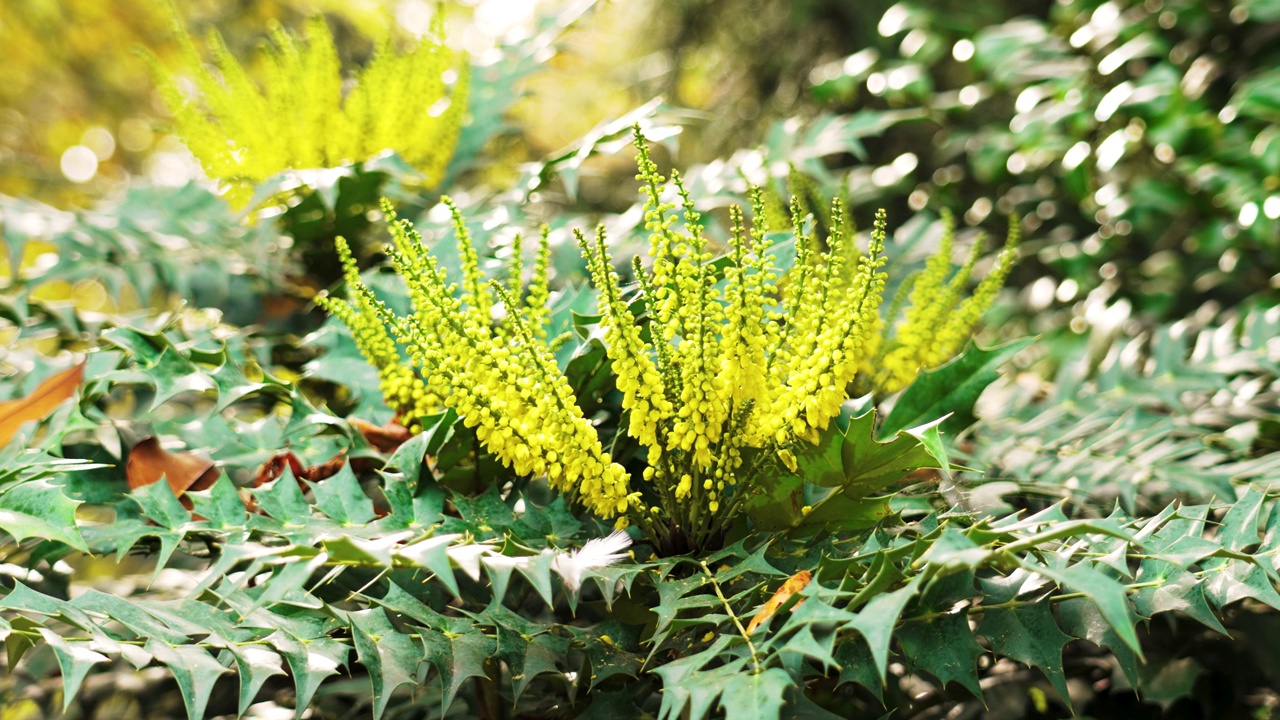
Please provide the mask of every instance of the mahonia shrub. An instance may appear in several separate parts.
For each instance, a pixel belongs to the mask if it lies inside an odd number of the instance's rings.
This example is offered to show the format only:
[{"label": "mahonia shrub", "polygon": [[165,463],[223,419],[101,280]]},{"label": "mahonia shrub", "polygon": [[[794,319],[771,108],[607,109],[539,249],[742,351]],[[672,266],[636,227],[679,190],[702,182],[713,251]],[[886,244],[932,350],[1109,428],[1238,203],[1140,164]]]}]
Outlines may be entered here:
[{"label": "mahonia shrub", "polygon": [[[206,63],[185,31],[177,28],[186,65],[180,74],[165,70],[153,59],[160,90],[175,120],[176,130],[210,176],[225,181],[236,195],[247,195],[255,184],[287,169],[331,167],[360,162],[391,149],[433,183],[440,183],[458,137],[467,103],[468,78],[465,67],[442,39],[439,13],[432,32],[401,53],[387,40],[378,48],[369,64],[345,80],[332,34],[322,17],[310,21],[304,40],[278,28],[273,34],[273,44],[263,50],[265,75],[259,85],[230,53],[218,33],[210,33],[207,43],[212,63]],[[189,75],[194,92],[185,92],[179,75]]]},{"label": "mahonia shrub", "polygon": [[[943,292],[935,288],[949,266],[950,236],[916,283],[906,321],[891,342],[883,339],[880,307],[885,286],[886,218],[879,211],[865,251],[855,249],[838,200],[832,205],[830,231],[820,246],[795,201],[791,209],[796,252],[795,265],[781,278],[771,244],[763,193],[753,190],[750,227],[740,207],[731,208],[728,262],[716,262],[700,216],[677,173],[661,176],[637,126],[635,136],[649,242],[649,265],[634,259],[640,302],[627,298],[601,226],[592,237],[575,233],[598,295],[601,328],[621,400],[625,432],[645,449],[640,483],[606,450],[595,427],[584,415],[547,342],[547,242],[544,234],[533,285],[523,299],[517,266],[508,285],[485,279],[475,246],[456,208],[452,208],[462,261],[461,287],[451,282],[414,229],[384,203],[394,243],[386,249],[397,273],[404,278],[414,310],[409,316],[394,315],[361,280],[349,250],[340,243],[351,300],[320,299],[320,303],[350,326],[358,346],[380,371],[387,400],[411,429],[438,407],[453,409],[489,452],[520,476],[545,476],[550,485],[603,518],[639,527],[656,548],[668,554],[719,546],[747,501],[777,475],[797,469],[797,454],[813,446],[839,413],[859,372],[887,362],[896,363],[882,386],[893,389],[913,361],[913,373],[956,349],[948,334],[927,341],[928,327],[966,336],[1008,271],[1015,233],[983,286],[956,311],[955,304],[974,262],[967,262]],[[943,322],[919,308],[937,302]]]}]

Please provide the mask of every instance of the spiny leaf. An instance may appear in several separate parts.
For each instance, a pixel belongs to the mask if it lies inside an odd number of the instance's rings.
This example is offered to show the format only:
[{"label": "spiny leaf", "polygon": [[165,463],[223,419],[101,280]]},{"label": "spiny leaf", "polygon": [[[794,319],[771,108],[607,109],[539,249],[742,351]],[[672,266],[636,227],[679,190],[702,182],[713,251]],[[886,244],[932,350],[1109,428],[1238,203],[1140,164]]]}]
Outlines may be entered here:
[{"label": "spiny leaf", "polygon": [[1091,600],[1101,615],[1126,645],[1142,659],[1142,651],[1136,635],[1133,616],[1124,586],[1102,572],[1083,563],[1079,563],[1063,570],[1024,562],[1024,567],[1044,575],[1072,591],[1081,593]]},{"label": "spiny leaf", "polygon": [[54,650],[63,679],[63,712],[66,712],[77,695],[80,687],[93,665],[108,662],[110,658],[89,648],[87,642],[75,642],[67,641],[55,633],[45,628],[39,628],[39,632],[44,639]]},{"label": "spiny leaf", "polygon": [[325,678],[335,674],[346,665],[350,649],[345,645],[326,637],[309,639],[305,642],[283,631],[277,631],[266,639],[285,657],[294,680],[296,701],[295,718],[301,719],[316,691]]},{"label": "spiny leaf", "polygon": [[942,426],[953,435],[973,423],[972,409],[979,396],[998,376],[1000,366],[1034,341],[1034,338],[1023,338],[986,350],[973,342],[960,354],[945,364],[932,370],[924,370],[900,396],[879,430],[881,439],[891,437],[903,429],[930,422],[940,417],[949,416]]},{"label": "spiny leaf", "polygon": [[932,674],[944,688],[951,681],[958,682],[979,699],[983,698],[976,671],[978,658],[985,652],[975,641],[969,626],[967,612],[937,614],[923,619],[913,619],[903,624],[897,634],[905,655],[919,668]]},{"label": "spiny leaf", "polygon": [[861,633],[871,651],[875,666],[880,678],[884,678],[887,671],[887,659],[892,633],[905,606],[918,592],[922,577],[918,575],[896,590],[878,594],[863,606],[854,619],[849,622],[849,626]]},{"label": "spiny leaf", "polygon": [[314,484],[316,506],[328,516],[344,525],[363,525],[373,520],[376,516],[372,502],[360,487],[359,482],[348,464],[344,464],[336,475]]},{"label": "spiny leaf", "polygon": [[1034,603],[1006,609],[988,609],[983,616],[980,632],[987,637],[993,651],[1043,671],[1065,704],[1071,705],[1062,668],[1062,649],[1071,638],[1060,630],[1047,603]]},{"label": "spiny leaf", "polygon": [[480,631],[467,632],[455,637],[433,630],[425,630],[421,636],[426,649],[426,656],[439,673],[443,685],[442,714],[446,714],[466,680],[471,677],[486,677],[484,665],[495,649],[495,642]]},{"label": "spiny leaf", "polygon": [[54,485],[47,479],[41,478],[20,483],[5,490],[0,495],[0,528],[9,533],[18,542],[29,537],[54,540],[87,553],[88,548],[77,526],[75,514],[79,503],[68,498],[59,487]]},{"label": "spiny leaf", "polygon": [[271,676],[284,675],[281,656],[276,652],[262,645],[229,643],[226,648],[234,657],[240,681],[238,716],[244,716],[264,684]]},{"label": "spiny leaf", "polygon": [[189,717],[193,720],[201,720],[205,715],[205,710],[214,685],[220,675],[229,671],[224,667],[205,650],[195,645],[171,645],[156,639],[150,639],[144,649],[167,666],[177,682]]},{"label": "spiny leaf", "polygon": [[1179,611],[1210,628],[1225,635],[1227,631],[1211,612],[1204,593],[1204,588],[1199,577],[1171,563],[1150,558],[1142,561],[1134,580],[1140,584],[1159,583],[1152,586],[1141,587],[1131,596],[1134,606],[1140,615],[1151,617],[1160,612]]},{"label": "spiny leaf", "polygon": [[391,696],[399,686],[416,683],[417,668],[424,658],[422,647],[415,640],[397,631],[379,607],[347,614],[358,656],[358,661],[369,670],[373,691],[373,719],[379,720],[384,713]]},{"label": "spiny leaf", "polygon": [[787,672],[777,667],[771,667],[759,673],[745,672],[734,673],[726,678],[721,694],[721,708],[725,711],[727,720],[741,720],[768,719],[780,717],[786,690],[795,684]]}]

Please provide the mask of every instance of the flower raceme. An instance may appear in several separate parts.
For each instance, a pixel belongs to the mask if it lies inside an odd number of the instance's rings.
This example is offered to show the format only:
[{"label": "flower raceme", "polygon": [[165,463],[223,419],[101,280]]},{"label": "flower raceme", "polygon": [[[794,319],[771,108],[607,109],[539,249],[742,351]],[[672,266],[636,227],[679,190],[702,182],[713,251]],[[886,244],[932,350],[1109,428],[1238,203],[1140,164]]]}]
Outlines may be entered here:
[{"label": "flower raceme", "polygon": [[[440,15],[432,32],[404,52],[396,52],[388,40],[380,47],[369,64],[346,86],[332,35],[322,17],[310,22],[305,42],[278,28],[263,56],[265,72],[260,86],[231,54],[216,32],[207,39],[213,67],[205,63],[187,32],[177,27],[187,73],[192,77],[194,93],[183,92],[179,78],[151,57],[161,93],[175,120],[176,129],[210,176],[223,180],[236,200],[248,199],[254,184],[287,169],[310,169],[362,162],[390,148],[434,183],[441,181],[459,134],[467,103],[467,73],[455,70],[457,59],[441,38]],[[456,71],[457,79],[450,87],[446,79]]]},{"label": "flower raceme", "polygon": [[[420,420],[429,404],[452,408],[492,454],[519,476],[538,476],[600,516],[638,525],[662,553],[675,553],[718,544],[744,501],[767,474],[796,469],[796,455],[836,419],[855,377],[888,387],[950,357],[997,291],[1012,260],[1012,239],[977,293],[939,318],[920,306],[944,301],[956,306],[974,263],[972,258],[941,292],[949,264],[950,237],[916,282],[906,319],[890,342],[883,339],[880,307],[885,285],[886,216],[878,212],[865,250],[857,250],[839,201],[833,204],[827,236],[819,241],[794,201],[791,210],[797,258],[783,278],[773,252],[763,193],[753,190],[749,224],[740,208],[731,208],[727,258],[716,261],[700,215],[676,172],[669,180],[660,175],[637,128],[636,143],[649,241],[648,262],[633,260],[640,293],[630,298],[614,266],[603,227],[590,236],[575,232],[598,296],[601,330],[625,416],[619,427],[644,448],[640,483],[605,450],[594,425],[585,418],[547,343],[547,237],[544,231],[533,283],[522,299],[518,244],[510,283],[485,282],[474,244],[452,203],[462,262],[461,286],[450,281],[414,230],[385,204],[394,243],[386,250],[397,272],[404,277],[414,309],[410,316],[393,315],[361,281],[348,251],[340,244],[351,298],[345,302],[327,298],[320,302],[351,327],[358,345],[383,376],[387,399],[410,424]],[[397,344],[407,349],[408,363],[401,359]]]}]

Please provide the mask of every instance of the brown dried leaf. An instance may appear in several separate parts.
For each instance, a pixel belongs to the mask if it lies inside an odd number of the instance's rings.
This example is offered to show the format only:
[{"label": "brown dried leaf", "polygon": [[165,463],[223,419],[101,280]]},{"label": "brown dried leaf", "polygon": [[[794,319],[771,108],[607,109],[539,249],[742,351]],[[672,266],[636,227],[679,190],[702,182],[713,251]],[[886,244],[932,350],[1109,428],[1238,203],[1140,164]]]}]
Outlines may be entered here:
[{"label": "brown dried leaf", "polygon": [[21,426],[29,421],[46,419],[63,402],[74,396],[83,379],[85,366],[83,363],[51,376],[39,385],[34,392],[23,398],[0,403],[0,446],[7,445],[13,438]]},{"label": "brown dried leaf", "polygon": [[[765,623],[794,595],[802,590],[811,582],[812,576],[809,570],[801,570],[789,578],[761,608],[752,619],[745,631],[749,634],[753,633],[760,625]],[[800,600],[796,605],[797,606],[804,601]]]},{"label": "brown dried leaf", "polygon": [[407,428],[393,421],[383,426],[378,426],[358,418],[349,418],[348,420],[351,425],[363,434],[367,441],[375,448],[384,453],[394,452],[401,445],[413,436]]},{"label": "brown dried leaf", "polygon": [[177,498],[190,510],[190,500],[184,496],[187,491],[199,491],[209,488],[220,476],[220,471],[210,460],[189,452],[183,453],[172,453],[163,449],[156,437],[147,437],[135,445],[130,451],[126,467],[126,476],[131,490],[159,482],[161,476],[165,478]]},{"label": "brown dried leaf", "polygon": [[269,459],[258,472],[251,486],[255,488],[259,487],[275,480],[282,476],[286,465],[290,468],[295,478],[299,478],[304,471],[300,461],[294,453],[287,451],[278,454]]},{"label": "brown dried leaf", "polygon": [[346,463],[347,449],[342,449],[328,461],[302,469],[300,472],[295,471],[295,475],[300,479],[315,482],[328,478],[338,473]]}]

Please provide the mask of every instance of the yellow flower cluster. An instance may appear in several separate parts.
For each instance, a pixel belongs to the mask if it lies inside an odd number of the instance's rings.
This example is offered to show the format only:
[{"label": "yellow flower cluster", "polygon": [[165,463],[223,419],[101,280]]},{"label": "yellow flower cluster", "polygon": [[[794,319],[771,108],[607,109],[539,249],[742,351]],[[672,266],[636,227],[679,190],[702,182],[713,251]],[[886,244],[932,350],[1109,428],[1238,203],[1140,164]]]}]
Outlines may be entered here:
[{"label": "yellow flower cluster", "polygon": [[[537,310],[522,306],[509,290],[495,281],[484,282],[477,255],[456,207],[447,198],[443,201],[455,212],[455,227],[463,263],[463,286],[460,293],[424,247],[421,238],[406,221],[397,220],[392,207],[384,203],[394,243],[386,249],[396,270],[404,278],[415,310],[411,317],[397,317],[360,285],[359,296],[366,298],[374,319],[391,327],[408,350],[413,366],[421,369],[427,387],[438,392],[445,407],[452,408],[493,455],[520,475],[545,475],[552,486],[575,498],[601,517],[610,518],[625,512],[639,498],[628,495],[629,475],[604,451],[595,429],[578,408],[574,394],[544,339],[546,315],[548,249],[545,232],[529,301],[543,304]],[[503,325],[497,327],[480,307],[496,295],[508,311]],[[349,323],[358,337],[371,316],[364,311],[353,324],[345,310],[335,312]]]},{"label": "yellow flower cluster", "polygon": [[981,240],[975,242],[966,261],[949,280],[955,221],[950,214],[944,214],[944,233],[938,249],[910,285],[909,308],[893,336],[884,338],[882,351],[875,362],[874,385],[880,392],[896,392],[912,382],[919,371],[943,364],[960,350],[1004,283],[1016,259],[1020,228],[1015,220],[1011,219],[1005,244],[996,257],[995,266],[979,283],[972,295],[964,298],[964,291],[983,247]]},{"label": "yellow flower cluster", "polygon": [[350,248],[344,238],[338,237],[336,241],[337,251],[343,267],[345,281],[351,295],[347,302],[325,295],[319,295],[316,299],[318,305],[344,322],[351,330],[354,341],[364,358],[379,371],[380,389],[386,402],[395,412],[397,421],[414,433],[421,432],[423,418],[441,410],[441,397],[430,389],[414,369],[404,364],[396,344],[379,315],[376,300],[362,280]]},{"label": "yellow flower cluster", "polygon": [[625,414],[620,426],[648,452],[642,487],[633,490],[628,473],[605,451],[594,426],[585,417],[547,342],[549,245],[545,229],[531,286],[521,303],[522,240],[513,242],[510,276],[505,283],[487,279],[461,213],[447,198],[463,265],[459,284],[452,284],[408,223],[397,221],[387,204],[394,243],[386,252],[405,281],[415,310],[410,317],[395,317],[361,285],[349,252],[340,244],[349,284],[360,288],[352,305],[326,304],[351,325],[360,345],[379,367],[404,365],[389,359],[397,342],[408,348],[415,374],[443,405],[454,409],[489,451],[520,475],[538,475],[601,516],[638,524],[665,554],[718,543],[760,473],[775,472],[778,461],[794,470],[801,443],[817,443],[848,397],[847,388],[857,378],[890,386],[920,367],[945,360],[963,341],[1000,286],[1012,262],[1016,232],[972,297],[961,299],[977,253],[948,281],[951,231],[914,286],[906,320],[891,341],[881,337],[880,306],[885,287],[886,217],[879,211],[863,251],[847,228],[848,212],[837,199],[823,215],[826,231],[819,235],[810,212],[796,199],[790,206],[797,258],[785,277],[776,267],[765,192],[752,190],[750,224],[739,207],[729,208],[728,256],[715,261],[698,212],[677,173],[669,181],[660,174],[637,127],[638,176],[643,186],[650,264],[632,260],[641,292],[628,296],[614,267],[603,226],[591,237],[575,232],[598,296],[600,325]]},{"label": "yellow flower cluster", "polygon": [[[264,54],[266,71],[260,87],[214,33],[207,40],[213,67],[205,64],[187,32],[177,28],[188,72],[194,81],[195,98],[183,92],[177,76],[152,59],[160,90],[174,118],[178,132],[210,176],[226,181],[235,199],[246,199],[252,184],[287,169],[333,167],[365,160],[390,148],[434,183],[440,182],[455,145],[467,105],[467,74],[455,68],[458,60],[440,38],[441,26],[438,21],[433,33],[402,54],[394,50],[388,39],[347,90],[333,38],[323,19],[317,18],[308,25],[305,43],[278,29],[273,36],[274,46]],[[458,76],[450,89],[447,76]]]},{"label": "yellow flower cluster", "polygon": [[[797,229],[798,258],[782,313],[775,309],[779,280],[768,244],[764,194],[754,191],[752,228],[746,230],[741,209],[731,208],[730,254],[719,284],[700,217],[677,173],[668,181],[660,175],[637,128],[638,178],[643,182],[652,267],[647,271],[635,263],[646,306],[650,342],[644,342],[640,326],[623,297],[601,229],[593,244],[579,237],[598,292],[608,351],[629,418],[628,432],[650,451],[644,477],[657,494],[668,530],[698,540],[722,525],[716,516],[732,516],[734,494],[727,491],[754,470],[742,467],[745,447],[772,448],[784,459],[795,456],[788,448],[801,438],[813,442],[838,412],[874,334],[885,277],[883,271],[884,216],[879,214],[867,254],[848,253],[842,205],[833,204],[826,252],[818,252],[815,238]],[[793,225],[803,228],[800,206],[793,203]],[[847,256],[857,259],[850,273],[842,268]]]}]

